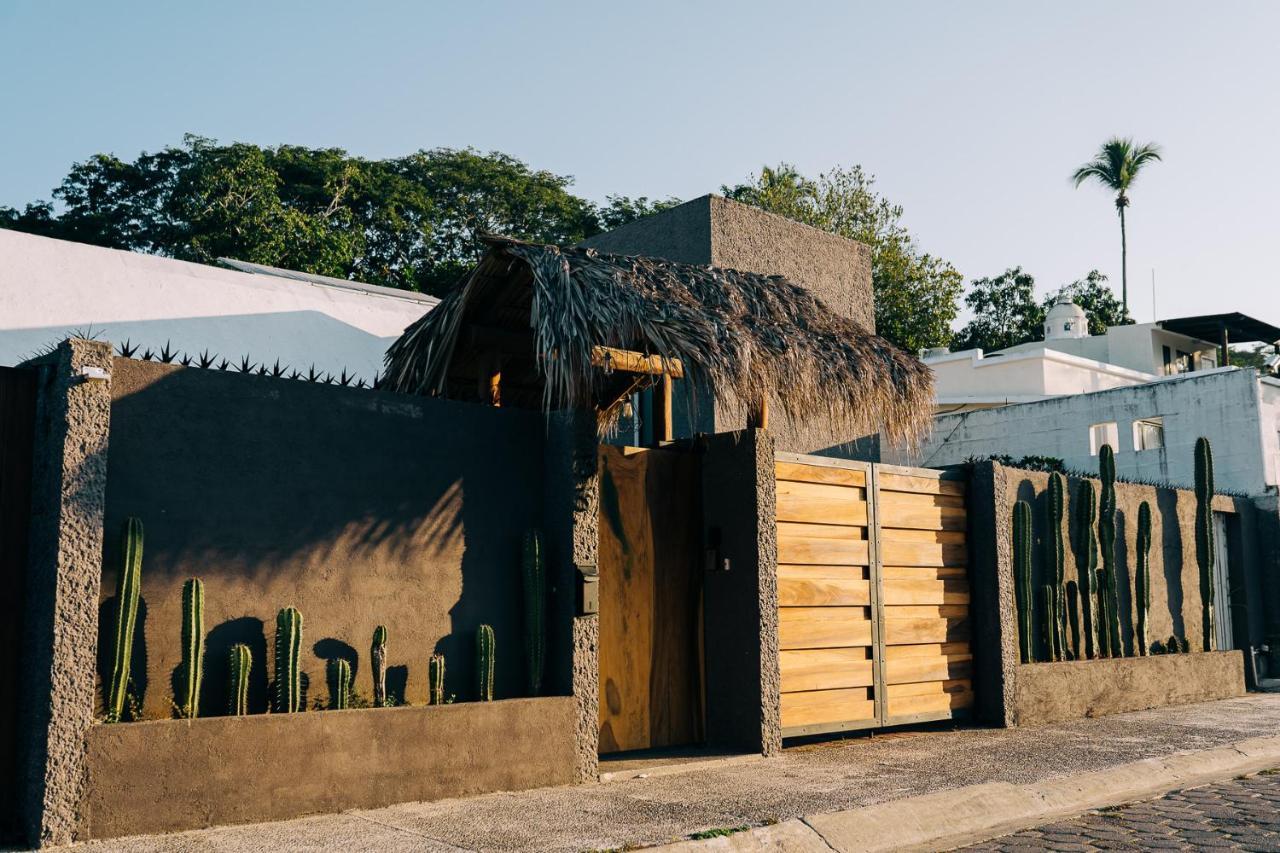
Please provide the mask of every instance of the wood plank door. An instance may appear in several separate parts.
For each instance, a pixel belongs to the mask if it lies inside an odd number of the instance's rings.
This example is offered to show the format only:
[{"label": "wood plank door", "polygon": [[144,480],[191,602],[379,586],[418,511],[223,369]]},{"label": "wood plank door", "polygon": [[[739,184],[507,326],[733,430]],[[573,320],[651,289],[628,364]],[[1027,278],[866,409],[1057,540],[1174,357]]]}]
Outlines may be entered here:
[{"label": "wood plank door", "polygon": [[943,472],[779,453],[776,464],[779,622],[782,727],[786,737],[949,718],[972,703],[968,617],[967,548],[965,542],[965,482]]},{"label": "wood plank door", "polygon": [[624,448],[601,445],[599,455],[601,477],[599,579],[600,647],[600,753],[606,753],[698,743],[703,736],[701,629],[701,510],[700,469],[697,455],[673,449]]}]

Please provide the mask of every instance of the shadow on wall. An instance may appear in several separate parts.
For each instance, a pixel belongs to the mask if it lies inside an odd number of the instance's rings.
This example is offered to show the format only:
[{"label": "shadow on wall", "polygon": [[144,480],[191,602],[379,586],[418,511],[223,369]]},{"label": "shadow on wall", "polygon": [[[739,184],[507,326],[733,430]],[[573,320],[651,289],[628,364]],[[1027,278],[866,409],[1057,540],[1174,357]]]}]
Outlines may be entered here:
[{"label": "shadow on wall", "polygon": [[1177,493],[1167,490],[1158,490],[1155,510],[1159,513],[1162,533],[1163,571],[1166,587],[1167,606],[1172,619],[1173,634],[1178,637],[1187,637],[1183,614],[1184,593],[1182,585],[1184,545],[1179,521]]},{"label": "shadow on wall", "polygon": [[[545,419],[537,413],[117,359],[114,368],[102,595],[113,598],[119,554],[118,530],[130,514],[142,518],[146,528],[142,588],[148,609],[135,646],[135,677],[146,718],[172,716],[172,672],[180,665],[181,585],[193,575],[205,581],[206,674],[202,694],[202,716],[227,712],[227,657],[232,644],[247,643],[253,656],[250,707],[266,708],[276,611],[294,605],[304,617],[303,669],[311,686],[309,702],[324,701],[325,660],[342,656],[352,663],[355,693],[372,697],[370,668],[359,664],[379,623],[388,627],[389,692],[412,702],[426,701],[428,656],[438,647],[448,656],[446,692],[471,699],[474,631],[481,622],[493,625],[497,638],[497,695],[521,695],[520,543],[525,530],[540,523]],[[108,598],[102,624],[113,625]],[[102,638],[108,659],[112,636]]]}]

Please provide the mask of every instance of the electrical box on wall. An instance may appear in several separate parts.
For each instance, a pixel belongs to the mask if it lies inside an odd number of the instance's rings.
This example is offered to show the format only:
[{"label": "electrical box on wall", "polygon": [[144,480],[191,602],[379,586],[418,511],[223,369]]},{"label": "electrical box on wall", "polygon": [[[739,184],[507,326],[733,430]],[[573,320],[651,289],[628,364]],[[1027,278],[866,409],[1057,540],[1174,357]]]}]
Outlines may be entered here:
[{"label": "electrical box on wall", "polygon": [[576,611],[578,615],[594,615],[599,613],[599,580],[597,564],[576,564],[578,583],[577,582]]}]

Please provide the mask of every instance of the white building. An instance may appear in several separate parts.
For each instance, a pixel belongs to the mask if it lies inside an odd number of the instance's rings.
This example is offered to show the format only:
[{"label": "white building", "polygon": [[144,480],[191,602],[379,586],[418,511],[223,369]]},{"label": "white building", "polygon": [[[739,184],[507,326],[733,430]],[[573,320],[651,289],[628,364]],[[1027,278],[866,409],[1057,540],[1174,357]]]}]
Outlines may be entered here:
[{"label": "white building", "polygon": [[232,261],[233,269],[197,264],[53,239],[0,229],[0,365],[14,365],[67,336],[88,333],[119,346],[124,343],[158,352],[165,346],[193,356],[206,351],[235,363],[245,356],[255,363],[280,363],[304,372],[311,368],[337,376],[343,370],[370,382],[381,370],[384,351],[403,331],[439,301],[422,294]]}]

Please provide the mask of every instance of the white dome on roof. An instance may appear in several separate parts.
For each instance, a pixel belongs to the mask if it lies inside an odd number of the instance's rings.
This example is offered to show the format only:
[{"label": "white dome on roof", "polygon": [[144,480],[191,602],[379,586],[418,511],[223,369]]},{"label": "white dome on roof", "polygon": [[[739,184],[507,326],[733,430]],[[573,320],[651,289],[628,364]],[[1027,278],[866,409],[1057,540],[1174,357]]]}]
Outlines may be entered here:
[{"label": "white dome on roof", "polygon": [[1084,310],[1065,295],[1060,295],[1047,313],[1044,325],[1045,340],[1084,338],[1088,336],[1088,316]]}]

